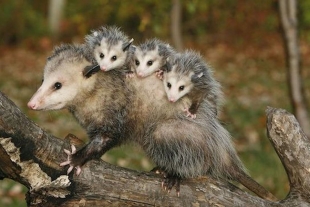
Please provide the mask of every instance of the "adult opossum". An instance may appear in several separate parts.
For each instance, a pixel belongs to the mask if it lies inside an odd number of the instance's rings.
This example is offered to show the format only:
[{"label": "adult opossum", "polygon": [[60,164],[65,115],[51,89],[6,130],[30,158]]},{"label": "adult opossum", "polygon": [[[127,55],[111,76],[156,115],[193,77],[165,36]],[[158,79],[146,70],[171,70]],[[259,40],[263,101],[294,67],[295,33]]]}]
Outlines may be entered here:
[{"label": "adult opossum", "polygon": [[238,181],[263,198],[274,198],[271,194],[247,175],[241,162],[238,157],[232,144],[230,135],[219,122],[210,107],[208,101],[203,101],[199,107],[196,119],[187,118],[182,109],[186,98],[172,104],[166,97],[162,82],[154,75],[141,79],[136,78],[126,79],[119,70],[113,70],[106,72],[99,72],[87,77],[83,76],[83,70],[93,63],[83,45],[62,45],[54,50],[53,54],[48,59],[44,71],[44,81],[28,103],[28,107],[34,110],[50,110],[66,108],[75,116],[77,120],[87,131],[90,141],[87,145],[77,151],[73,150],[69,153],[69,159],[64,163],[78,169],[89,160],[100,157],[108,150],[127,141],[133,141],[139,143],[150,158],[166,175],[164,186],[170,190],[175,184],[178,189],[180,179],[197,177],[208,174],[214,176]]}]

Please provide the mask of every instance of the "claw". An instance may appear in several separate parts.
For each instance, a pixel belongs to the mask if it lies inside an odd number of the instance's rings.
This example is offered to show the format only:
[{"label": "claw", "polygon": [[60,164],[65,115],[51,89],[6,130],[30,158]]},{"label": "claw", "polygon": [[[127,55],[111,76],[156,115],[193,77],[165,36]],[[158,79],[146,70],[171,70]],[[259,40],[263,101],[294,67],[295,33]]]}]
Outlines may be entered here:
[{"label": "claw", "polygon": [[67,175],[72,171],[74,167],[71,165],[70,166],[67,171]]},{"label": "claw", "polygon": [[70,163],[70,161],[68,160],[59,164],[61,165],[59,166],[63,166],[71,164]]},{"label": "claw", "polygon": [[75,154],[76,152],[76,147],[73,145],[71,145],[72,153],[70,154]]},{"label": "claw", "polygon": [[68,155],[71,155],[71,152],[69,150],[65,149],[64,148],[64,152]]},{"label": "claw", "polygon": [[178,198],[180,194],[180,184],[181,178],[177,176],[173,175],[166,174],[164,177],[164,181],[162,183],[162,188],[169,193],[170,193],[173,187],[175,187]]},{"label": "claw", "polygon": [[76,167],[76,175],[79,176],[82,170],[80,166],[76,166],[75,169]]},{"label": "claw", "polygon": [[132,78],[136,75],[132,72],[128,72],[127,74],[126,72],[126,78]]},{"label": "claw", "polygon": [[160,70],[155,72],[157,77],[161,80],[163,79],[163,72],[164,74],[163,70]]}]

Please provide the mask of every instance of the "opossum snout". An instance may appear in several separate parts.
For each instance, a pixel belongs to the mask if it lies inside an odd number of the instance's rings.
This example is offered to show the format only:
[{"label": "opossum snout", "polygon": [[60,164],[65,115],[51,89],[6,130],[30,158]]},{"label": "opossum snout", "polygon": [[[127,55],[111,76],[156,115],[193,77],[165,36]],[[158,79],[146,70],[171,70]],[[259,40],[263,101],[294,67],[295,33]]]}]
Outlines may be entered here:
[{"label": "opossum snout", "polygon": [[169,101],[171,102],[175,102],[176,101],[175,98],[171,98],[170,96]]},{"label": "opossum snout", "polygon": [[102,66],[99,68],[103,71],[106,71],[107,69],[107,67],[106,66]]},{"label": "opossum snout", "polygon": [[39,107],[38,106],[37,102],[35,102],[32,100],[30,100],[27,105],[30,109],[35,110]]},{"label": "opossum snout", "polygon": [[144,74],[141,72],[139,72],[138,75],[140,77],[144,77]]}]

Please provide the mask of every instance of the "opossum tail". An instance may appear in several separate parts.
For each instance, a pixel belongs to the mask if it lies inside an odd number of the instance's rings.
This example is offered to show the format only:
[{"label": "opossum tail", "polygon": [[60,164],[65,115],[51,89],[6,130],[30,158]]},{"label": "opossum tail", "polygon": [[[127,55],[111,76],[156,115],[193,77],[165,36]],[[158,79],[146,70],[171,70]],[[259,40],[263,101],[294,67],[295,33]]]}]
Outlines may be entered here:
[{"label": "opossum tail", "polygon": [[239,182],[244,186],[257,195],[262,198],[265,199],[272,201],[274,201],[278,200],[277,198],[262,186],[258,183],[256,181],[243,171],[238,170],[240,171],[239,172],[235,179]]}]

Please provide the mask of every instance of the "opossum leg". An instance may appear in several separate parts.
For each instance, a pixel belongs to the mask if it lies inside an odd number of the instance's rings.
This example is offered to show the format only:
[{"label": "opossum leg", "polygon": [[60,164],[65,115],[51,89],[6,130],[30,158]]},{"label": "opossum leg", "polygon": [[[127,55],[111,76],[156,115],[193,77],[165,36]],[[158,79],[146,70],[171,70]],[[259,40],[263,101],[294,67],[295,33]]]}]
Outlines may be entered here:
[{"label": "opossum leg", "polygon": [[190,112],[190,109],[189,108],[185,108],[184,111],[184,112],[188,113],[186,115],[186,117],[191,117],[193,119],[197,118],[196,117],[196,113]]},{"label": "opossum leg", "polygon": [[79,175],[81,172],[81,167],[88,161],[92,159],[98,159],[107,151],[113,147],[117,144],[115,141],[110,138],[100,135],[96,135],[88,144],[81,149],[77,151],[76,150],[74,146],[72,144],[72,151],[66,150],[67,149],[64,150],[68,157],[67,161],[60,163],[60,166],[64,166],[69,165],[69,170],[68,168],[67,174],[69,174],[75,167],[76,171],[76,175]]},{"label": "opossum leg", "polygon": [[181,178],[179,176],[170,174],[166,174],[164,177],[164,182],[163,180],[162,185],[163,189],[168,191],[169,194],[171,190],[175,185],[176,192],[179,198],[180,190],[180,184]]},{"label": "opossum leg", "polygon": [[193,100],[191,105],[190,107],[185,109],[186,114],[187,112],[187,117],[190,117],[194,119],[196,118],[196,114],[199,106],[200,104],[201,103],[197,100]]}]

